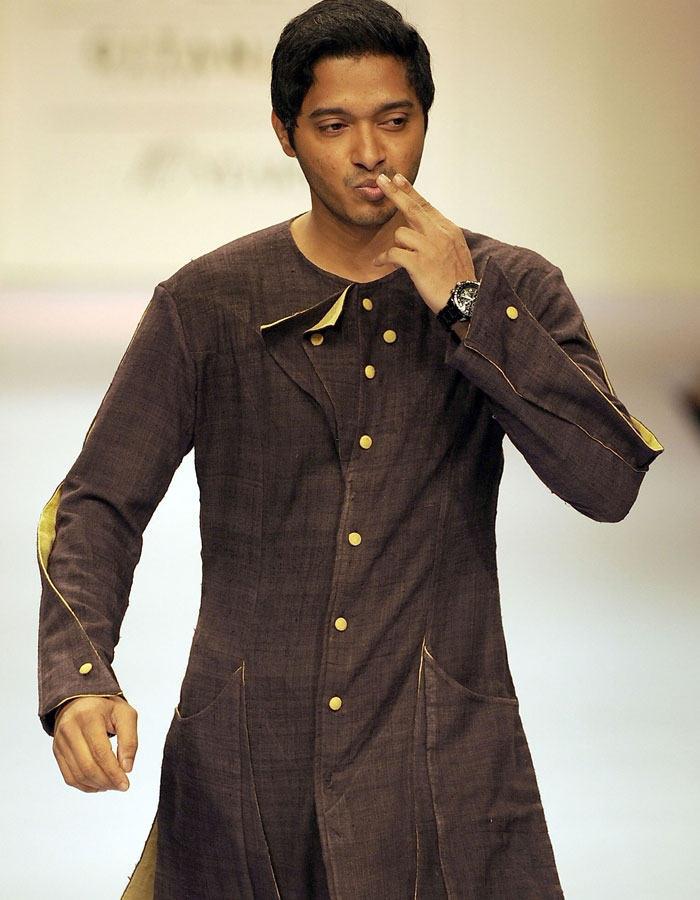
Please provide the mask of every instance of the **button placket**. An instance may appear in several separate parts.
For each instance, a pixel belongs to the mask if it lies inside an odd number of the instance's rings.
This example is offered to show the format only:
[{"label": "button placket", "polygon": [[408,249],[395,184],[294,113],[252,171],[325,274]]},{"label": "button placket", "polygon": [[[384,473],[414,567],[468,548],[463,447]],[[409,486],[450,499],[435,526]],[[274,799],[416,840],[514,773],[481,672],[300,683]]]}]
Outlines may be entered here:
[{"label": "button placket", "polygon": [[[326,671],[326,681],[325,706],[332,712],[338,712],[350,699],[342,696],[348,678],[352,681],[354,641],[350,636],[350,628],[347,616],[352,610],[348,604],[354,594],[351,585],[354,581],[352,571],[356,568],[354,560],[364,560],[361,546],[367,535],[350,529],[363,521],[363,510],[354,508],[354,492],[351,491],[346,501],[344,532],[347,543],[339,573],[343,587],[335,596],[329,626],[328,662],[330,666]],[[373,382],[377,376],[377,367],[368,361],[362,368],[358,417],[362,417],[365,403],[363,399],[365,379]],[[356,439],[361,456],[374,445],[374,439],[369,433],[361,433]],[[377,332],[377,319],[357,321],[361,332]],[[364,297],[361,301],[360,316],[377,310],[372,298]],[[378,330],[385,346],[396,342],[396,332],[391,329]],[[340,734],[336,734],[334,726],[329,725],[333,729],[329,737],[334,744],[341,739]],[[354,467],[361,465],[358,455],[350,465]],[[376,337],[371,337],[371,343],[376,345]],[[347,553],[357,553],[361,555],[350,557]],[[360,340],[360,349],[365,342]]]}]

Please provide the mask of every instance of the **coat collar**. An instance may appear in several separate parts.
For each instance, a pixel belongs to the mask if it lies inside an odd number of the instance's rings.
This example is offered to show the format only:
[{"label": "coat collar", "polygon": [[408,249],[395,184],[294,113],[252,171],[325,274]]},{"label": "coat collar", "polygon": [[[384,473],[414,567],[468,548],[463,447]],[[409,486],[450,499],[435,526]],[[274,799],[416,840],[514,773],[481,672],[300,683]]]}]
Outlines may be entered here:
[{"label": "coat collar", "polygon": [[352,285],[348,285],[342,292],[334,294],[317,304],[270,323],[260,325],[259,330],[267,351],[288,376],[320,405],[326,416],[337,446],[338,442],[338,425],[336,413],[328,390],[315,364],[310,339],[310,335],[340,326],[343,311]]}]

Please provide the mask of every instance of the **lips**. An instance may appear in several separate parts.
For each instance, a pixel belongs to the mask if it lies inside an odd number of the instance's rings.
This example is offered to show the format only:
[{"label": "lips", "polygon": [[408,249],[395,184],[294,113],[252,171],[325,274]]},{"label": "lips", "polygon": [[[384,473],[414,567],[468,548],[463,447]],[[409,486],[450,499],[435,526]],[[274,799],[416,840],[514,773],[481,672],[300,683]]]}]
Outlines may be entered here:
[{"label": "lips", "polygon": [[376,180],[367,180],[355,186],[354,190],[356,190],[362,197],[371,202],[376,202],[384,198],[384,194],[380,187],[377,186]]}]

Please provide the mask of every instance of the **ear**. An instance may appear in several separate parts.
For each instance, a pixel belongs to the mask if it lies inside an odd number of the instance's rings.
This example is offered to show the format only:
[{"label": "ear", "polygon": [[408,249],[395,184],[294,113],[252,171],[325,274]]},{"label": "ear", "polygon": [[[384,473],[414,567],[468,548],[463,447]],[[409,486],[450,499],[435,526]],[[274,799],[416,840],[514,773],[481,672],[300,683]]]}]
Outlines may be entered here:
[{"label": "ear", "polygon": [[271,120],[272,126],[276,134],[284,153],[288,156],[294,158],[296,157],[296,153],[289,140],[286,128],[273,109],[271,116]]}]

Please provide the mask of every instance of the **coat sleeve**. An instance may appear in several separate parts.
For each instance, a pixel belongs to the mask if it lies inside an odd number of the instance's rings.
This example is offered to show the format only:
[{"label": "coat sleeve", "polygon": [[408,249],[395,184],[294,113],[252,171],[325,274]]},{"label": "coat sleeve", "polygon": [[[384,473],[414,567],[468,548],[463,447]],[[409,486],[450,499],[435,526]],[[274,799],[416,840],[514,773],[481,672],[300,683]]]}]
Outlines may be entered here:
[{"label": "coat sleeve", "polygon": [[560,497],[584,514],[599,521],[618,521],[625,516],[633,504],[648,465],[663,449],[652,433],[628,413],[614,393],[601,360],[579,310],[558,269],[548,264],[532,289],[524,278],[522,290],[516,291],[493,256],[485,266],[474,314],[466,338],[459,344],[451,343],[446,359],[486,395],[494,417],[543,482]]},{"label": "coat sleeve", "polygon": [[51,733],[56,708],[67,699],[89,695],[113,695],[122,693],[111,666],[136,566],[141,552],[143,532],[181,460],[192,446],[195,403],[195,371],[175,305],[168,292],[159,286],[142,319],[93,422],[78,459],[43,511],[38,528],[38,553],[42,587],[39,636],[39,712],[45,729]]}]

